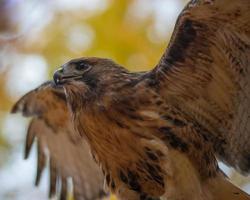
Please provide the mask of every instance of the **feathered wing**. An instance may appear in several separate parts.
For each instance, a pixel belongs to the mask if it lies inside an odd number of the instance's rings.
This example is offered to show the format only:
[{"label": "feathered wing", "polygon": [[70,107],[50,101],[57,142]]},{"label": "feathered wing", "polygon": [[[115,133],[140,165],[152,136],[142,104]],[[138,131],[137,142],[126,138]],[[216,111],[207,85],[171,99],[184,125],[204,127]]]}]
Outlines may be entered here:
[{"label": "feathered wing", "polygon": [[31,147],[35,139],[37,140],[37,148],[38,156],[36,184],[38,186],[41,175],[46,163],[46,158],[49,157],[50,181],[49,197],[56,195],[60,190],[60,199],[66,199],[68,188],[67,186],[68,178],[72,177],[74,199],[79,200],[83,199],[94,200],[104,195],[103,190],[103,179],[102,174],[99,168],[92,158],[89,147],[85,140],[77,135],[72,126],[66,102],[66,99],[63,90],[54,87],[52,82],[48,82],[23,96],[14,106],[11,113],[21,112],[25,116],[31,116],[32,118],[27,132],[25,152],[25,158],[28,158]]},{"label": "feathered wing", "polygon": [[214,150],[218,158],[243,173],[250,174],[250,11],[250,0],[194,0],[189,3],[179,17],[171,40],[168,48],[157,66],[153,71],[159,81],[160,89],[164,95],[168,103],[179,109],[185,118],[199,128],[199,131],[204,137],[212,142]]}]

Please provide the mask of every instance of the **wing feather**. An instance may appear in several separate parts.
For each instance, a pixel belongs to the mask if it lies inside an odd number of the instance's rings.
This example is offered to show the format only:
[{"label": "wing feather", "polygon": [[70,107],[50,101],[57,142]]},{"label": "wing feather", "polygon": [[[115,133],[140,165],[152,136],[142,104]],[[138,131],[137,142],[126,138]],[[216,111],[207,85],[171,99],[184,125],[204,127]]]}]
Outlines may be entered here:
[{"label": "wing feather", "polygon": [[32,146],[34,142],[35,137],[36,133],[35,135],[34,125],[35,127],[35,121],[37,120],[33,119],[30,123],[28,129],[25,142],[25,158],[26,160],[29,156],[31,149]]},{"label": "wing feather", "polygon": [[46,165],[46,156],[40,140],[38,140],[37,147],[37,172],[35,181],[35,185],[37,186],[39,185],[42,173]]},{"label": "wing feather", "polygon": [[61,187],[60,196],[60,200],[66,200],[67,198],[67,178],[63,177],[61,177]]},{"label": "wing feather", "polygon": [[56,189],[58,177],[57,174],[58,176],[58,169],[55,162],[54,163],[53,159],[50,159],[49,167],[50,171],[49,169],[50,173],[50,181],[49,194],[49,198],[51,198],[56,195]]},{"label": "wing feather", "polygon": [[75,197],[75,199],[87,199],[92,200],[100,198],[100,194],[103,194],[103,179],[101,171],[92,158],[89,147],[85,140],[76,133],[71,122],[66,102],[66,99],[63,90],[55,87],[52,82],[47,82],[36,89],[23,96],[14,106],[11,113],[21,112],[25,116],[32,117],[27,134],[25,148],[25,158],[27,158],[35,139],[37,140],[37,154],[38,152],[36,185],[38,185],[44,168],[46,163],[47,157],[49,158],[50,182],[49,197],[56,195],[60,195],[60,199],[66,199],[68,191],[67,180],[70,176],[73,180],[73,187],[79,191]]},{"label": "wing feather", "polygon": [[160,86],[159,87],[168,103],[180,110],[184,118],[200,129],[201,133],[209,138],[219,159],[234,167],[243,173],[250,173],[250,25],[250,1],[246,0],[239,0],[235,1],[225,0],[196,0],[190,2],[183,11],[179,17],[172,37],[169,46],[154,71]]}]

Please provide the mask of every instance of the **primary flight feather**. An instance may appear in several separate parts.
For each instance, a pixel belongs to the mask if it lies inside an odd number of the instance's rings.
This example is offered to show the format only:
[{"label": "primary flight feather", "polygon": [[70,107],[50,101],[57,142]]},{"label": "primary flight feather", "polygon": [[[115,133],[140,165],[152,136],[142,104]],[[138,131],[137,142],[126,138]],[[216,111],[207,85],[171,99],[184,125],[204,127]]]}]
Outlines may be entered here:
[{"label": "primary flight feather", "polygon": [[203,200],[219,200],[224,199],[237,200],[250,199],[249,195],[245,193],[230,183],[218,167],[217,158],[247,176],[250,172],[250,41],[250,0],[194,0],[189,2],[180,15],[168,48],[155,68],[149,72],[132,73],[109,59],[99,58],[81,58],[72,60],[61,67],[54,75],[56,86],[64,89],[75,129],[78,135],[86,138],[93,154],[105,174],[105,185],[121,199],[131,200],[154,199],[182,200],[186,199]]}]

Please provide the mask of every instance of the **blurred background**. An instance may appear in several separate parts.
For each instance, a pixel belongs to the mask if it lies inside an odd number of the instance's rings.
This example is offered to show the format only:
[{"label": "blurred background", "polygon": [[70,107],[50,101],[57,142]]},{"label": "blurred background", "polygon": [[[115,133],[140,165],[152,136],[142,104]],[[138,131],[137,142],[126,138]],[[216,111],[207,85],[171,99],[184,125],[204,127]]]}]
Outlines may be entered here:
[{"label": "blurred background", "polygon": [[[23,160],[24,142],[28,121],[20,116],[9,114],[12,104],[23,94],[50,78],[56,68],[70,59],[85,56],[108,57],[134,71],[150,69],[158,62],[166,46],[171,34],[178,14],[187,2],[186,0],[63,0],[0,0],[0,200],[24,200],[31,199],[46,200],[48,182],[47,171],[42,178],[42,183],[38,189],[33,186],[36,167],[36,153],[34,149],[30,159],[26,161]],[[238,185],[246,191],[250,193],[250,181],[225,166],[221,165],[224,171],[232,178],[234,183]]]}]

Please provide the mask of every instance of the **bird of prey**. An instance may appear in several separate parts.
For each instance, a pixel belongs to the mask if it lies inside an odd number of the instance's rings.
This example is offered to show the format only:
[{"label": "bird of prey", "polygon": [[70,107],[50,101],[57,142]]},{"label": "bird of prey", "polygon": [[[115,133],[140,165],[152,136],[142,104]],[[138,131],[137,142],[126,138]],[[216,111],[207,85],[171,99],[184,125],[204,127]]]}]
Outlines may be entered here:
[{"label": "bird of prey", "polygon": [[[65,92],[68,106],[71,113],[76,135],[86,139],[96,160],[105,175],[105,186],[121,200],[147,200],[151,199],[186,200],[245,200],[250,199],[249,195],[232,185],[218,167],[217,158],[247,176],[250,172],[250,0],[191,0],[179,16],[169,45],[156,67],[150,71],[137,73],[130,72],[123,67],[108,59],[95,57],[74,59],[65,64],[55,72],[54,79],[57,89],[63,88]],[[52,116],[61,121],[60,115]]]},{"label": "bird of prey", "polygon": [[20,112],[27,117],[32,117],[28,130],[26,138],[25,151],[25,158],[28,158],[31,147],[35,139],[37,140],[37,175],[35,183],[38,186],[43,169],[46,165],[46,161],[49,156],[50,182],[49,197],[53,197],[58,193],[61,200],[66,200],[69,193],[68,189],[69,177],[72,177],[73,187],[73,195],[75,200],[96,200],[105,195],[103,188],[103,176],[98,165],[94,162],[90,153],[89,145],[74,131],[73,125],[70,119],[70,114],[67,107],[65,94],[62,89],[54,88],[54,82],[46,82],[39,87],[24,95],[14,106],[12,110],[13,113]]}]

